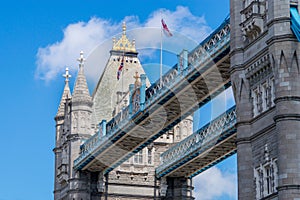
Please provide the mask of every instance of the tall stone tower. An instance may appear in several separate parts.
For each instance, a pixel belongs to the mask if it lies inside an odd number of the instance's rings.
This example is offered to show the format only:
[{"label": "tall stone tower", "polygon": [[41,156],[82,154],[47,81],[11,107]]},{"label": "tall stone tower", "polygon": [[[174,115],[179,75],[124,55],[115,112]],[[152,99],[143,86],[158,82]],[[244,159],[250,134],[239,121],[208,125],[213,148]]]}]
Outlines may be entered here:
[{"label": "tall stone tower", "polygon": [[91,174],[73,171],[73,161],[78,157],[80,150],[80,146],[83,140],[89,138],[93,132],[91,128],[92,100],[88,89],[84,72],[84,63],[83,52],[80,53],[79,64],[79,69],[72,96],[71,95],[69,85],[69,80],[70,76],[68,70],[66,70],[65,78],[65,86],[57,114],[55,118],[56,122],[56,146],[54,150],[55,154],[55,184],[54,199],[56,200],[81,199],[90,199],[90,194],[92,190],[91,185]]},{"label": "tall stone tower", "polygon": [[66,70],[66,74],[64,75],[65,79],[65,85],[62,96],[59,106],[58,111],[55,117],[56,125],[56,134],[55,147],[53,150],[55,154],[55,169],[54,192],[54,199],[60,199],[60,192],[63,184],[64,185],[68,179],[68,161],[66,155],[66,147],[64,150],[63,145],[65,139],[64,135],[66,134],[67,130],[65,130],[65,126],[67,129],[67,118],[64,116],[67,116],[69,104],[71,98],[71,94],[69,86],[69,78],[72,76],[69,74],[68,67]]},{"label": "tall stone tower", "polygon": [[300,199],[300,114],[300,81],[299,60],[300,46],[291,30],[290,8],[294,7],[298,8],[299,4],[298,0],[231,0],[231,54],[231,77],[237,108],[237,144],[238,166],[238,199],[244,200],[263,199]]},{"label": "tall stone tower", "polygon": [[[129,102],[129,85],[134,83],[136,88],[140,86],[140,75],[145,73],[137,56],[138,54],[135,47],[135,41],[131,41],[127,38],[126,31],[126,25],[124,22],[122,36],[117,40],[113,38],[113,46],[110,52],[110,57],[94,91],[91,98],[84,73],[84,63],[83,52],[80,53],[79,64],[79,70],[72,95],[69,86],[69,80],[70,76],[67,69],[65,76],[65,86],[57,114],[55,118],[56,122],[56,146],[54,150],[55,154],[55,181],[54,200],[94,200],[98,199],[119,200],[135,200],[140,199],[152,200],[158,193],[158,186],[159,182],[155,179],[155,169],[159,164],[160,158],[160,154],[172,145],[188,136],[192,133],[193,122],[193,118],[190,116],[183,120],[171,130],[166,133],[105,176],[101,172],[79,171],[74,171],[73,166],[74,160],[78,157],[81,150],[80,145],[87,139],[97,131],[97,125],[104,120],[110,120],[122,110]],[[150,86],[150,81],[146,78],[146,87]]]}]

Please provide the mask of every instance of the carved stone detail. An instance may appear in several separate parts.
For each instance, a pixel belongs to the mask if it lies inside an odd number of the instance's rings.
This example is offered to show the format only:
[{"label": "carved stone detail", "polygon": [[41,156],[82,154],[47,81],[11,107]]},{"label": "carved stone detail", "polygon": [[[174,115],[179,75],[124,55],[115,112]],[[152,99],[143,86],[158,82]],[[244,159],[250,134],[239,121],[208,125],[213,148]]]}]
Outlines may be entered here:
[{"label": "carved stone detail", "polygon": [[271,67],[270,56],[267,54],[260,58],[246,69],[246,77],[249,81],[250,89],[250,93],[252,104],[252,110],[253,116],[256,116],[265,111],[273,106],[274,106],[275,90],[274,74],[272,66]]},{"label": "carved stone detail", "polygon": [[240,25],[242,29],[242,31],[245,37],[245,41],[249,41],[250,42],[257,38],[264,30],[264,24],[266,13],[266,3],[264,0],[254,1],[244,0],[244,10],[241,11],[242,17],[242,22]]}]

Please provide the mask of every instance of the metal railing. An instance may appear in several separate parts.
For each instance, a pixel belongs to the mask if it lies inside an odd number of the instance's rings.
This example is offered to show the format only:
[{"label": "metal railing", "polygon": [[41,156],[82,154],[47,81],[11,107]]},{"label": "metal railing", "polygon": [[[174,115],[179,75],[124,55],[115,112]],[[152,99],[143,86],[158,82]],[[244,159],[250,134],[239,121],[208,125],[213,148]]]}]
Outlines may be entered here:
[{"label": "metal railing", "polygon": [[161,155],[161,164],[157,168],[157,173],[162,171],[171,165],[184,158],[195,151],[198,150],[204,149],[206,145],[212,142],[216,142],[221,135],[223,133],[234,126],[236,122],[236,110],[234,106],[209,123],[204,126],[194,133],[174,146],[169,149]]}]

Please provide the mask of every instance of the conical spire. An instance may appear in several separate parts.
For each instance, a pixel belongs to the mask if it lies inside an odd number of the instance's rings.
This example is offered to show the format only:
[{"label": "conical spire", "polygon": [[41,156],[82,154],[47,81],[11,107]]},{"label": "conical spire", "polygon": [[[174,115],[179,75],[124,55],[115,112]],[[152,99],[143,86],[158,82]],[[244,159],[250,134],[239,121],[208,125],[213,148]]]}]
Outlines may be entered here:
[{"label": "conical spire", "polygon": [[79,70],[75,84],[73,92],[72,102],[83,102],[90,103],[91,101],[91,96],[90,96],[87,84],[86,78],[84,74],[84,63],[85,59],[83,55],[83,54],[82,50],[80,53],[80,57],[78,58],[79,64]]},{"label": "conical spire", "polygon": [[61,100],[59,106],[58,111],[56,115],[56,117],[59,117],[64,115],[65,102],[67,98],[71,98],[71,94],[69,86],[69,78],[72,76],[69,74],[69,70],[70,69],[66,68],[66,71],[64,75],[63,75],[65,78],[65,84]]}]

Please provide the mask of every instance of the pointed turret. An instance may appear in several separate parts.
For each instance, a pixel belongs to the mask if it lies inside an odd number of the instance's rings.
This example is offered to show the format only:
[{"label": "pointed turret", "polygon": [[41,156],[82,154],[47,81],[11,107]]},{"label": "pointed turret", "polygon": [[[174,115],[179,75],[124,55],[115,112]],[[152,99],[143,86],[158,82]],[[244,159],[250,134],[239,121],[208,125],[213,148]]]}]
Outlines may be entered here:
[{"label": "pointed turret", "polygon": [[69,70],[70,69],[66,68],[66,71],[64,75],[63,75],[65,78],[65,84],[62,96],[60,102],[58,109],[58,111],[56,115],[56,118],[63,117],[64,115],[65,103],[66,99],[67,99],[71,98],[71,94],[69,84],[69,78],[72,76],[69,74]]},{"label": "pointed turret", "polygon": [[79,69],[72,95],[72,121],[72,134],[91,134],[91,121],[90,121],[92,110],[92,106],[93,104],[91,96],[90,96],[88,87],[85,75],[84,74],[84,63],[85,59],[83,55],[83,52],[81,50],[80,54],[80,58],[78,58],[79,64]]},{"label": "pointed turret", "polygon": [[83,55],[83,54],[82,50],[80,53],[80,57],[77,59],[79,62],[79,70],[75,84],[73,92],[73,97],[72,102],[79,102],[84,103],[91,104],[92,101],[91,98],[87,84],[86,78],[84,74],[84,63],[85,59]]},{"label": "pointed turret", "polygon": [[[75,159],[79,156],[80,148],[82,141],[90,137],[93,133],[91,129],[91,123],[92,105],[93,105],[91,96],[90,96],[88,87],[86,79],[84,72],[84,63],[85,59],[82,50],[78,59],[79,63],[79,70],[76,79],[72,95],[70,114],[71,121],[70,126],[70,133],[67,137],[69,141],[69,165],[70,178],[74,178],[76,173],[73,168],[73,163]],[[72,185],[72,183],[69,184]]]}]

